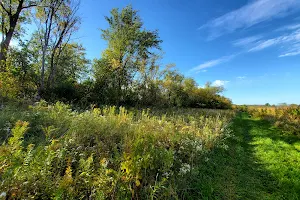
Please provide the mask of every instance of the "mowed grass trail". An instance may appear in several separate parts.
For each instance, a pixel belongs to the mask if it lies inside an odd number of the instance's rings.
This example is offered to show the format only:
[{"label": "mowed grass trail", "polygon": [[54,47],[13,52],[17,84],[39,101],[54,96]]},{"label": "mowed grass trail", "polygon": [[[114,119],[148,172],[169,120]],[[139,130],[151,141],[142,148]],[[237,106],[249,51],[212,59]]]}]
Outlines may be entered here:
[{"label": "mowed grass trail", "polygon": [[270,123],[263,120],[249,118],[247,114],[240,114],[233,122],[232,128],[234,136],[228,140],[227,148],[219,148],[212,152],[207,163],[205,163],[200,174],[207,174],[200,177],[202,184],[200,184],[202,193],[204,199],[271,199],[282,199],[295,200],[300,199],[300,142],[299,138],[288,135],[276,128],[272,127]]}]

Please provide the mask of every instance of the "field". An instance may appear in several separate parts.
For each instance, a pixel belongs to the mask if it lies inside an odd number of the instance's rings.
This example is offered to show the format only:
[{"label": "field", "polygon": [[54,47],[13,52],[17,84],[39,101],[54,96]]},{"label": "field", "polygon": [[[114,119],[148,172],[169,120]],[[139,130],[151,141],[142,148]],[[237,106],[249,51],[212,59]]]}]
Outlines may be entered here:
[{"label": "field", "polygon": [[224,142],[226,138],[230,137],[229,123],[234,115],[233,111],[186,109],[147,111],[128,111],[124,108],[108,107],[81,112],[72,111],[67,105],[60,103],[51,106],[42,102],[27,109],[22,110],[11,107],[4,108],[0,115],[2,144],[1,148],[0,167],[1,192],[10,198],[25,199],[36,198],[43,199],[84,199],[89,198],[98,199],[183,199],[193,197],[206,197],[206,192],[201,189],[208,186],[201,183],[199,170],[204,163],[209,161],[208,155],[216,148],[227,148]]},{"label": "field", "polygon": [[197,109],[166,109],[140,110],[111,107],[96,108],[82,112],[73,111],[68,105],[59,102],[53,105],[49,105],[45,102],[41,102],[34,106],[26,107],[5,106],[0,113],[1,132],[0,165],[1,196],[11,199],[170,199],[299,199],[300,189],[300,160],[299,151],[300,145],[299,138],[291,132],[287,136],[287,131],[283,131],[264,119],[248,115],[244,112],[229,110]]},{"label": "field", "polygon": [[[248,200],[300,200],[300,122],[299,69],[296,64],[300,62],[290,58],[300,56],[300,24],[295,24],[299,17],[300,0],[204,1],[185,2],[175,1],[125,1],[51,0],[0,0],[0,200],[20,199],[71,200],[75,199],[104,200]],[[263,105],[237,105],[246,104],[265,104]]]}]

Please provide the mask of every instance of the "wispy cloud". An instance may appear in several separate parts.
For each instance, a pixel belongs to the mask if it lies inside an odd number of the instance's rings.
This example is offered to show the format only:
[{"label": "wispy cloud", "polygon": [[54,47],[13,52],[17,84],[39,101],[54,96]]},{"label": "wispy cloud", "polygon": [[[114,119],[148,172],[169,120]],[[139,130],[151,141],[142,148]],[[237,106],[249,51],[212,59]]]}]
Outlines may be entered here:
[{"label": "wispy cloud", "polygon": [[215,80],[212,84],[212,86],[218,87],[222,87],[226,85],[228,82],[229,84],[229,81],[223,80]]},{"label": "wispy cloud", "polygon": [[288,47],[286,48],[291,48],[292,45],[293,51],[298,50],[300,50],[300,29],[298,29],[296,30],[291,32],[291,33],[279,36],[274,38],[263,40],[261,40],[253,44],[253,47],[249,49],[249,52],[259,51],[267,48],[273,46],[280,45]]},{"label": "wispy cloud", "polygon": [[248,51],[250,52],[259,51],[269,47],[273,46],[282,42],[282,39],[280,38],[274,38],[272,39],[264,40],[257,42],[258,43],[253,46],[255,47],[253,47]]},{"label": "wispy cloud", "polygon": [[284,54],[282,54],[278,57],[284,57],[293,56],[300,55],[300,50],[298,50],[298,51],[286,53]]},{"label": "wispy cloud", "polygon": [[211,60],[201,64],[198,66],[191,69],[190,72],[194,72],[198,73],[202,71],[205,72],[206,70],[204,69],[208,68],[221,64],[227,62],[231,60],[235,57],[237,56],[237,54],[233,54],[233,55],[221,57],[221,58],[213,60]]},{"label": "wispy cloud", "polygon": [[267,48],[272,47],[279,46],[281,50],[285,51],[278,57],[282,57],[299,55],[300,47],[300,24],[298,30],[296,25],[288,25],[281,28],[281,29],[286,31],[275,37],[270,38],[260,39],[263,37],[259,36],[253,36],[240,39],[232,42],[233,45],[236,46],[244,47],[246,53],[247,52],[255,52],[263,50]]},{"label": "wispy cloud", "polygon": [[[286,31],[277,37],[262,39],[264,37],[261,35],[252,36],[233,41],[232,44],[235,46],[244,47],[244,50],[236,54],[231,55],[222,57],[214,60],[210,60],[199,65],[199,66],[193,68],[188,72],[194,72],[198,73],[207,71],[205,69],[219,65],[230,61],[240,54],[261,51],[267,48],[271,47],[280,46],[283,51],[278,57],[283,57],[300,55],[300,28],[295,30],[291,28],[293,26],[290,26],[288,33]],[[238,77],[241,79],[243,77]]]},{"label": "wispy cloud", "polygon": [[204,30],[208,31],[209,35],[209,39],[214,39],[224,34],[231,33],[239,29],[248,28],[255,25],[265,21],[271,20],[277,18],[281,18],[290,14],[300,9],[300,0],[254,0],[246,5],[236,10],[230,12],[213,20],[210,21],[199,28],[200,30]]},{"label": "wispy cloud", "polygon": [[288,48],[286,52],[285,52],[280,55],[279,56],[279,57],[283,57],[294,56],[300,55],[300,40],[299,43],[294,44]]},{"label": "wispy cloud", "polygon": [[295,30],[300,28],[300,23],[296,24],[293,24],[287,25],[277,29],[276,31],[284,31]]},{"label": "wispy cloud", "polygon": [[242,47],[243,47],[253,44],[255,42],[260,40],[261,38],[262,40],[262,36],[260,35],[255,35],[257,36],[252,36],[236,40],[231,43],[235,46]]}]

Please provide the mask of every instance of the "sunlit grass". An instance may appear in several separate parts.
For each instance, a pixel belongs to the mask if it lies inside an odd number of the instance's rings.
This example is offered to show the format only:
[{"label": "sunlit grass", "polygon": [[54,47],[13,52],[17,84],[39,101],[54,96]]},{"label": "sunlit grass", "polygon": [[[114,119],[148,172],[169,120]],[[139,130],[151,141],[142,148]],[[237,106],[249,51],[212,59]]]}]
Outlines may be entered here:
[{"label": "sunlit grass", "polygon": [[254,147],[255,155],[265,168],[268,171],[278,180],[279,186],[282,190],[285,197],[289,199],[295,199],[300,198],[300,152],[298,148],[300,143],[298,139],[287,134],[285,134],[280,130],[270,126],[267,122],[262,122],[258,121],[255,123],[260,123],[262,126],[256,126],[249,132],[253,136],[253,140],[251,143]]}]

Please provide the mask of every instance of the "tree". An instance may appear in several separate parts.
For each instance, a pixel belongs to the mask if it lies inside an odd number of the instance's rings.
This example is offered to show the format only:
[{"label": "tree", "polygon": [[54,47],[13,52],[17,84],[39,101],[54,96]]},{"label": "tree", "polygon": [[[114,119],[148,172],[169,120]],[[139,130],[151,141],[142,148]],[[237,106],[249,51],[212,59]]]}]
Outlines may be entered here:
[{"label": "tree", "polygon": [[54,86],[59,83],[62,83],[66,81],[75,82],[82,80],[82,78],[88,73],[88,66],[90,62],[85,56],[86,56],[85,48],[81,45],[77,43],[66,43],[68,44],[63,44],[64,48],[62,49],[60,53],[60,57],[57,61],[55,81],[53,86]]},{"label": "tree", "polygon": [[2,37],[0,54],[1,70],[1,71],[5,71],[5,62],[7,57],[7,53],[9,45],[15,33],[16,29],[21,17],[22,11],[36,6],[38,5],[38,1],[20,0],[3,0],[1,1],[0,1],[1,23],[1,29]]},{"label": "tree", "polygon": [[42,49],[42,61],[40,82],[39,91],[38,91],[40,96],[44,89],[45,76],[45,72],[46,54],[48,50],[51,34],[53,31],[54,22],[56,13],[62,4],[64,0],[46,0],[48,1],[44,1],[45,5],[45,6],[37,10],[37,17],[39,20],[39,26],[40,38]]},{"label": "tree", "polygon": [[[110,81],[109,85],[113,85],[115,89],[116,100],[117,100],[116,104],[120,104],[120,102],[125,101],[126,97],[131,91],[134,78],[135,75],[139,69],[139,64],[146,61],[152,54],[151,50],[157,48],[158,50],[161,42],[156,31],[151,31],[143,30],[143,24],[136,10],[133,10],[131,6],[128,6],[120,11],[117,9],[112,9],[110,17],[105,17],[109,25],[108,29],[102,30],[102,37],[108,44],[108,48],[103,53],[102,60],[104,61],[96,62],[100,65],[93,65],[97,68],[104,68],[102,69],[96,69],[96,71],[105,71],[105,74],[111,78],[105,79]],[[102,65],[105,63],[106,66]]]},{"label": "tree", "polygon": [[59,57],[63,48],[62,44],[71,37],[71,35],[74,31],[77,23],[79,19],[76,15],[77,10],[79,4],[74,1],[70,0],[44,0],[44,4],[43,7],[38,7],[36,14],[38,21],[38,29],[42,48],[41,71],[40,80],[39,95],[41,95],[45,88],[45,72],[47,68],[46,65],[46,60],[49,53],[51,54],[50,63],[50,71],[48,79],[48,85],[52,86],[54,82],[56,70],[56,64]]},{"label": "tree", "polygon": [[[79,22],[80,20],[78,16],[76,16],[76,14],[79,8],[79,2],[66,2],[68,3],[64,4],[62,9],[60,9],[58,14],[59,16],[59,21],[56,26],[57,26],[55,31],[54,34],[54,40],[51,51],[50,66],[50,70],[48,80],[48,86],[49,88],[53,87],[57,70],[57,65],[60,59],[60,57],[65,48],[69,41],[72,34],[76,31],[78,27],[76,26]],[[77,45],[78,49],[82,48]]]},{"label": "tree", "polygon": [[182,106],[183,104],[183,84],[184,76],[178,72],[179,71],[173,69],[175,66],[175,64],[169,64],[171,65],[167,65],[166,69],[163,72],[164,75],[163,76],[162,85],[164,89],[164,93],[165,97],[167,100],[167,104],[170,106]]},{"label": "tree", "polygon": [[10,48],[9,51],[9,55],[7,58],[7,64],[9,64],[9,71],[12,72],[12,73],[19,84],[20,89],[21,87],[20,95],[22,95],[22,97],[29,97],[33,94],[34,94],[37,87],[37,81],[38,79],[37,74],[34,68],[34,63],[32,62],[33,58],[33,54],[30,49],[30,42],[21,42],[18,47],[19,48],[14,47]]},{"label": "tree", "polygon": [[137,77],[135,83],[136,81],[136,91],[138,98],[139,104],[148,106],[149,105],[154,105],[161,101],[161,94],[159,86],[160,80],[162,74],[160,71],[160,67],[157,63],[157,61],[162,57],[159,55],[153,54],[150,58],[142,60],[142,63],[139,64],[140,68],[139,68]]}]

